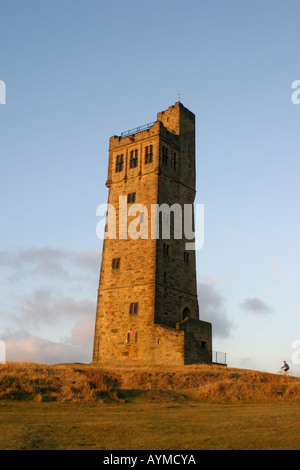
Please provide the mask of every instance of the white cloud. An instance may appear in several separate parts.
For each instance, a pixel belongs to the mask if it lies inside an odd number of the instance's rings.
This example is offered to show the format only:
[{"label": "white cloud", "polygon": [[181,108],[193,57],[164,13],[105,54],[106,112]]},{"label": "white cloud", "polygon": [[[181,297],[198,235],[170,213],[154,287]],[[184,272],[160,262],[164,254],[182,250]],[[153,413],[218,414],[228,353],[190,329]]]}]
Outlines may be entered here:
[{"label": "white cloud", "polygon": [[5,341],[6,349],[6,361],[21,361],[46,363],[77,362],[91,362],[92,358],[92,343],[88,345],[80,343],[76,344],[70,343],[63,343],[53,342],[47,339],[32,335],[23,329],[12,334],[8,334],[1,339]]}]

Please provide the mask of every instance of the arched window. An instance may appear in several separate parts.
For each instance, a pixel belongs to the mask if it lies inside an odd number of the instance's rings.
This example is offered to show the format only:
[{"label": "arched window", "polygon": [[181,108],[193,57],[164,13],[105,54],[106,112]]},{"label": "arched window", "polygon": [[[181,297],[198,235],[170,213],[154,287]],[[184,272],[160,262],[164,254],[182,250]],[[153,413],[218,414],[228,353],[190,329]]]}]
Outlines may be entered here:
[{"label": "arched window", "polygon": [[186,317],[190,317],[191,312],[189,308],[187,307],[183,310],[182,315],[182,319],[183,321]]}]

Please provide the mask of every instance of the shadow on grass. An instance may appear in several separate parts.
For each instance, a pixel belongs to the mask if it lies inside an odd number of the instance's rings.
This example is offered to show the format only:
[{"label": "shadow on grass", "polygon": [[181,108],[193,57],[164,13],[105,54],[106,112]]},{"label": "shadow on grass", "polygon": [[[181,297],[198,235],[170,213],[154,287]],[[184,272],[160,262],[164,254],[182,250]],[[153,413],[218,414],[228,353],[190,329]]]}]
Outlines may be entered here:
[{"label": "shadow on grass", "polygon": [[185,403],[190,401],[189,397],[182,393],[172,390],[153,389],[149,390],[133,389],[120,389],[119,392],[119,398],[125,401],[130,403],[134,402],[139,403],[144,402],[146,403],[153,402],[168,403],[166,402],[179,403]]}]

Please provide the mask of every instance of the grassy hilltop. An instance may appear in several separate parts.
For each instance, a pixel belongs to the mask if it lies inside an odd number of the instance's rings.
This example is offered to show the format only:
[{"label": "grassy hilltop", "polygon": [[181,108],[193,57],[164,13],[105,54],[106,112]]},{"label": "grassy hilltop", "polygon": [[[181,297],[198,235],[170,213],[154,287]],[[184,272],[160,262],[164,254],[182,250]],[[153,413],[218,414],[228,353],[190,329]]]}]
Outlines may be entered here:
[{"label": "grassy hilltop", "polygon": [[0,366],[0,449],[134,449],[180,450],[207,449],[296,449],[300,447],[300,378],[225,367],[200,365],[180,367],[99,368],[91,365],[74,364],[49,365],[25,363],[9,363]]},{"label": "grassy hilltop", "polygon": [[0,400],[33,400],[37,402],[46,401],[73,402],[87,402],[102,401],[106,399],[121,400],[132,400],[135,395],[147,390],[160,390],[162,396],[167,390],[169,398],[173,396],[190,397],[203,401],[289,401],[300,400],[300,378],[260,372],[251,370],[237,369],[218,366],[194,365],[181,367],[114,367],[104,368],[91,365],[76,364],[49,365],[29,363],[8,363],[0,367]]}]

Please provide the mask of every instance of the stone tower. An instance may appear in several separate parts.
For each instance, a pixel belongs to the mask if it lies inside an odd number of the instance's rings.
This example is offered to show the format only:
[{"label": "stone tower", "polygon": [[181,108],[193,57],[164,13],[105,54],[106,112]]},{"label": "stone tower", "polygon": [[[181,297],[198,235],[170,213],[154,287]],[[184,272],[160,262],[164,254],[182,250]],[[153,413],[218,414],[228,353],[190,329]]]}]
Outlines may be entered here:
[{"label": "stone tower", "polygon": [[[185,249],[187,240],[183,237],[178,237],[174,231],[176,216],[171,206],[183,209],[185,204],[193,205],[195,197],[195,115],[178,102],[159,113],[155,122],[110,138],[108,176],[106,184],[109,189],[108,204],[114,208],[112,212],[117,222],[115,238],[104,238],[98,297],[94,341],[93,362],[104,364],[146,364],[179,365],[197,363],[212,363],[211,324],[199,320],[196,280],[195,251]],[[152,233],[154,222],[152,207],[158,207],[159,220],[170,224],[170,236],[164,236],[161,229]],[[127,232],[132,222],[140,236],[129,237]],[[172,209],[161,212],[162,205]],[[143,204],[138,212],[136,204]],[[108,223],[112,220],[108,210]],[[127,215],[124,219],[124,210]]]}]

